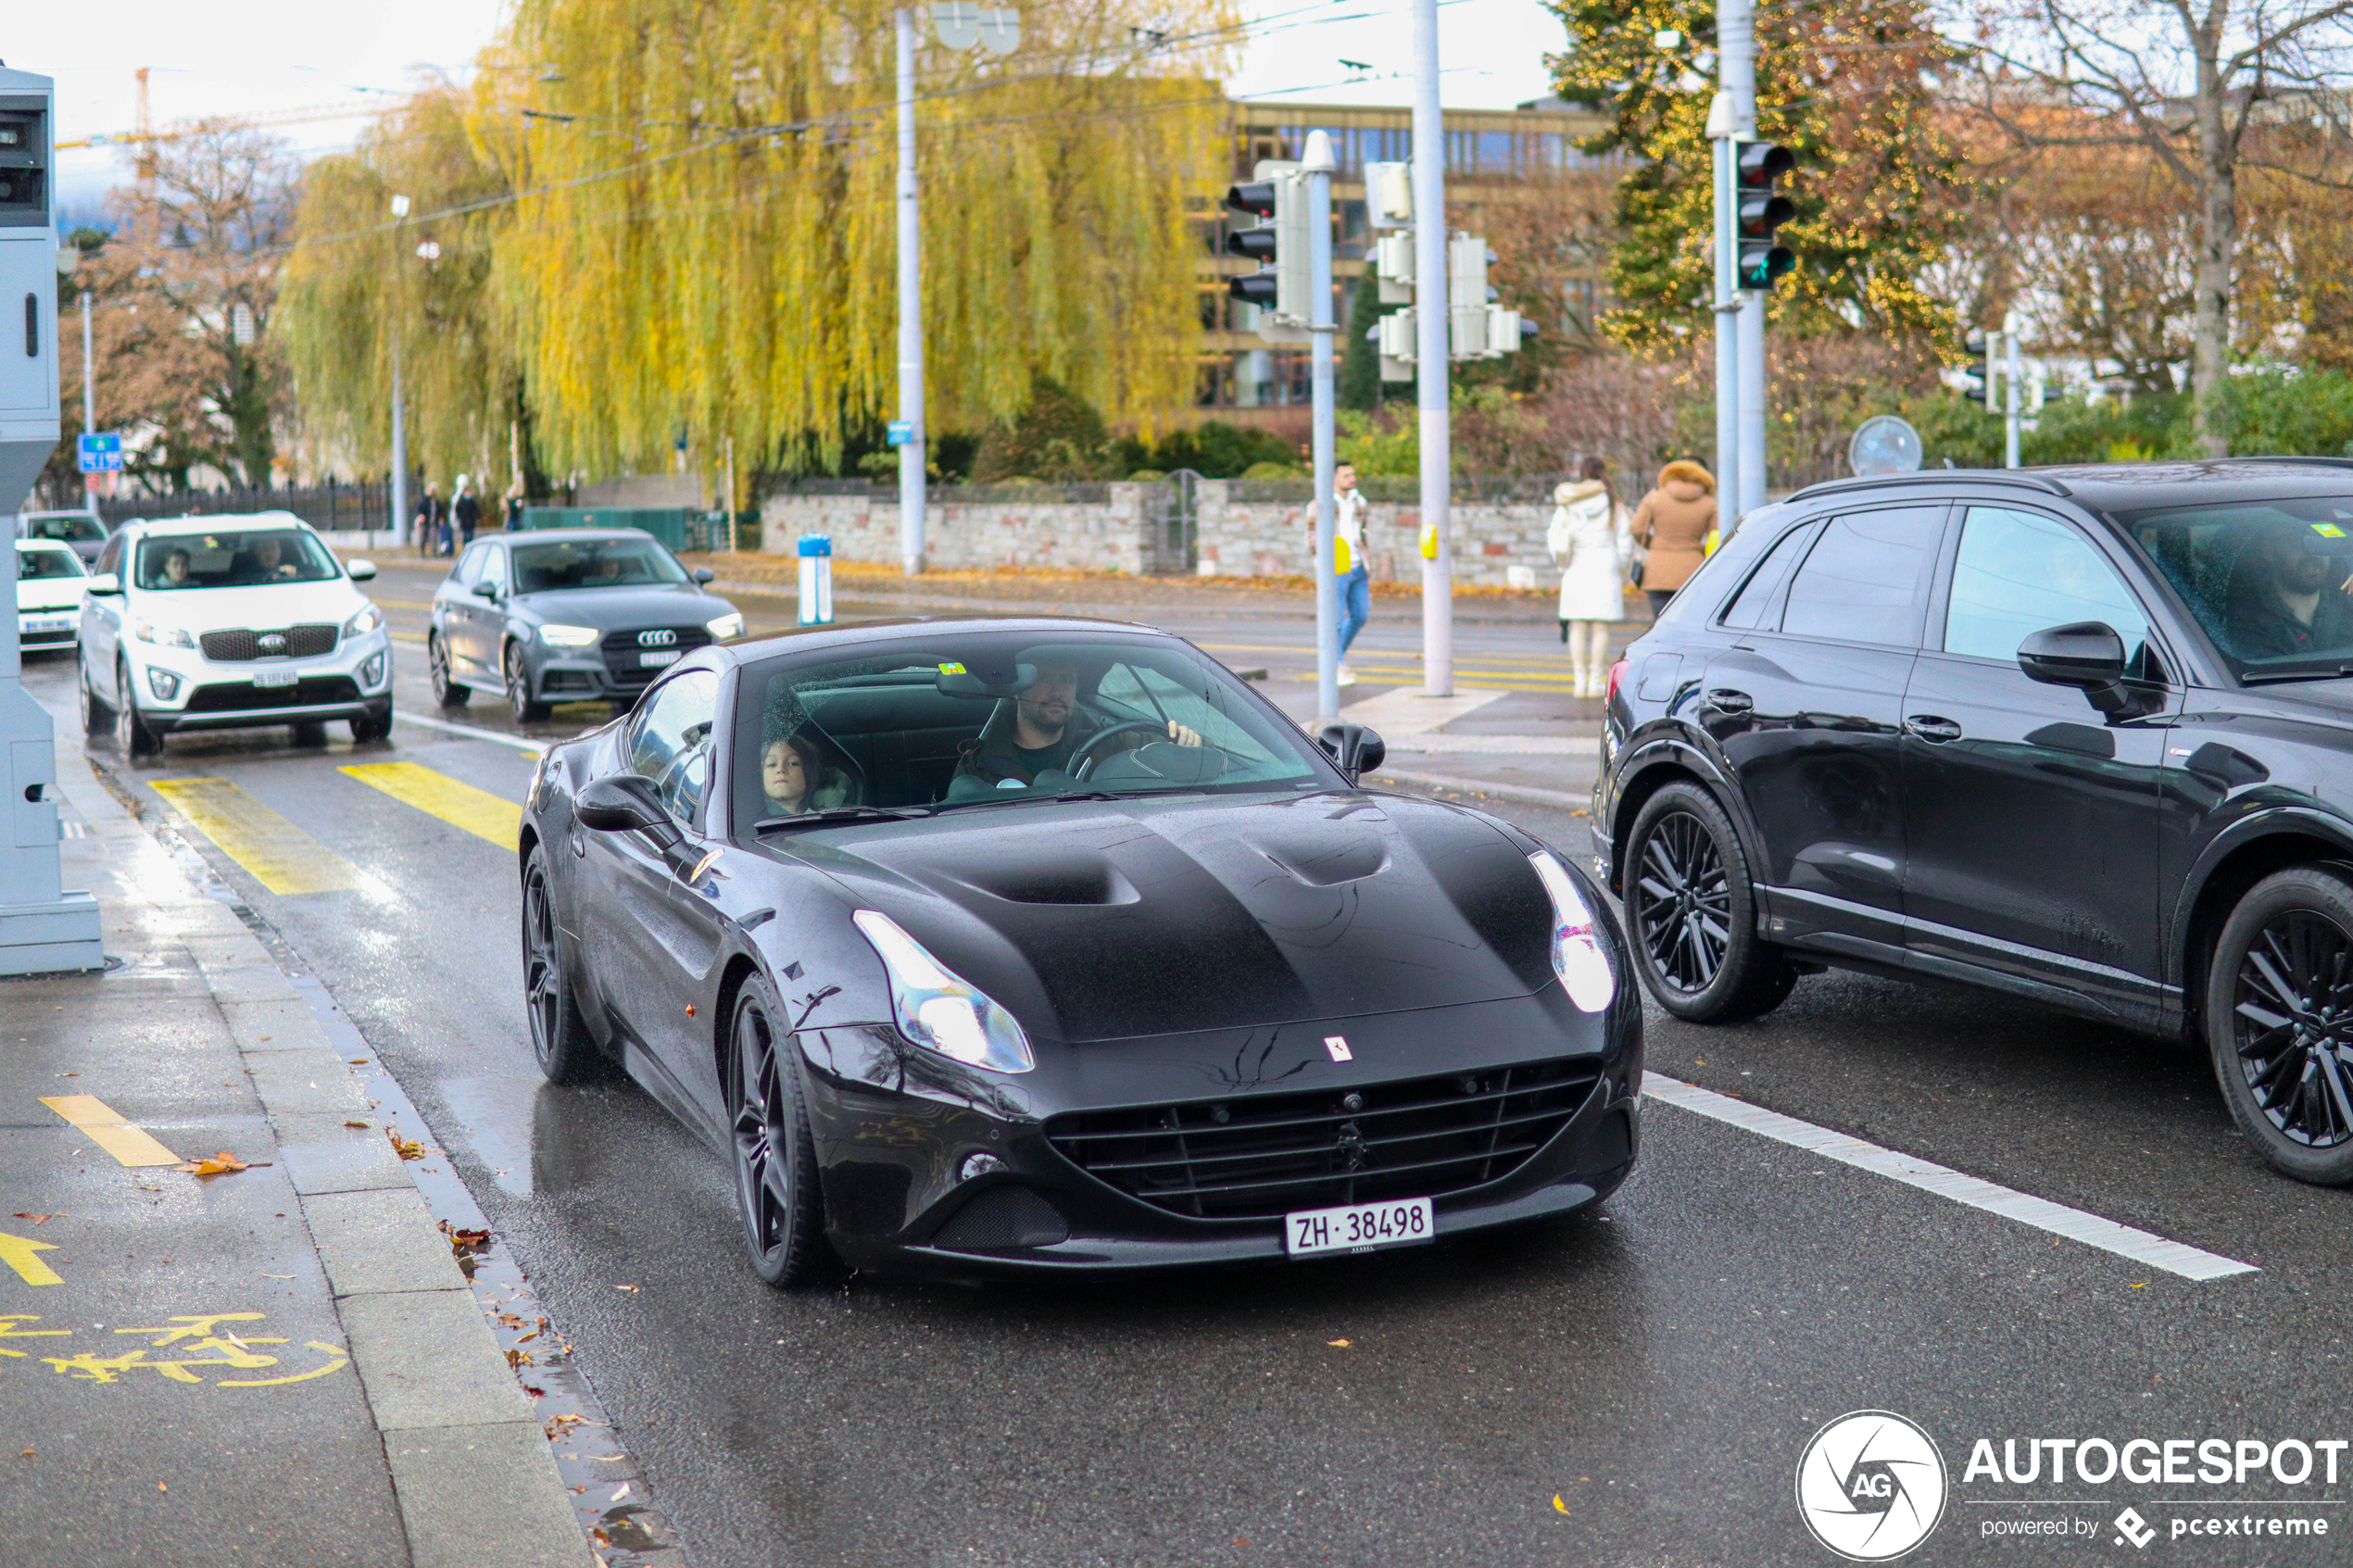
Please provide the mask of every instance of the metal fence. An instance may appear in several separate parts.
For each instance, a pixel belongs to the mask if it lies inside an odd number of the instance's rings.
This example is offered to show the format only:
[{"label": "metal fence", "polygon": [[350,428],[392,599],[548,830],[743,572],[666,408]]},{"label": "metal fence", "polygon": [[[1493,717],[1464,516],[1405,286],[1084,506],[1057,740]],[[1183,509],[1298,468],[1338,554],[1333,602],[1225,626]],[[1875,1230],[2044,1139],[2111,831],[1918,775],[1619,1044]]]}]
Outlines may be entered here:
[{"label": "metal fence", "polygon": [[[1008,484],[947,484],[931,486],[926,495],[929,505],[1036,503],[1099,504],[1109,501],[1109,482],[1035,483]],[[1549,503],[1558,483],[1573,481],[1575,474],[1564,472],[1520,475],[1456,474],[1450,488],[1453,500],[1465,503]],[[818,479],[777,481],[765,491],[770,495],[839,496],[890,502],[896,499],[896,484],[859,479]],[[1314,500],[1315,486],[1311,477],[1226,480],[1228,498],[1236,503],[1303,504]],[[1410,476],[1364,476],[1359,485],[1368,500],[1382,505],[1412,505],[1419,501],[1419,479]],[[1149,491],[1160,482],[1143,482]]]},{"label": "metal fence", "polygon": [[132,519],[250,513],[270,510],[287,510],[321,532],[392,531],[389,480],[280,488],[254,487],[109,497],[96,503],[101,516],[110,529]]}]

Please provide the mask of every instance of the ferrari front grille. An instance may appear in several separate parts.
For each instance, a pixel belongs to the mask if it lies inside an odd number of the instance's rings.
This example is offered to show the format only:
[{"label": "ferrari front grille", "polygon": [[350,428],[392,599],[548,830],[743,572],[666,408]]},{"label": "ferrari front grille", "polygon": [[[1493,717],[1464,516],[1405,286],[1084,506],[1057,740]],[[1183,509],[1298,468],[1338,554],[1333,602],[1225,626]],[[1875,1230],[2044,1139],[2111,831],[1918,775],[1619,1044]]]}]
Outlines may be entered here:
[{"label": "ferrari front grille", "polygon": [[1132,1197],[1175,1213],[1206,1219],[1270,1218],[1299,1210],[1411,1197],[1444,1197],[1503,1179],[1557,1134],[1590,1096],[1601,1073],[1592,1063],[1556,1060],[1339,1089],[1064,1113],[1050,1118],[1044,1130],[1051,1146],[1079,1167]]}]

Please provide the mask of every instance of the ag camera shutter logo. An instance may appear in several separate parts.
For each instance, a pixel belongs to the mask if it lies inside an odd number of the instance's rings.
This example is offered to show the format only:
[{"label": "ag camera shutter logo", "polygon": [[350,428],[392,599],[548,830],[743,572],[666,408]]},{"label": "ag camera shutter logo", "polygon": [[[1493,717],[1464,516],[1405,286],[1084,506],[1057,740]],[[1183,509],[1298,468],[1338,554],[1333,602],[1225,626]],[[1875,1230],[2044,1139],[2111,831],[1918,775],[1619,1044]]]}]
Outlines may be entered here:
[{"label": "ag camera shutter logo", "polygon": [[1860,1411],[1841,1416],[1819,1430],[1804,1449],[1796,1474],[1795,1493],[1800,1514],[1811,1534],[1828,1549],[1852,1562],[1878,1562],[1902,1557],[1927,1537],[1940,1521],[1947,1500],[1948,1477],[1941,1454],[1924,1429],[1901,1415],[1881,1411]]}]

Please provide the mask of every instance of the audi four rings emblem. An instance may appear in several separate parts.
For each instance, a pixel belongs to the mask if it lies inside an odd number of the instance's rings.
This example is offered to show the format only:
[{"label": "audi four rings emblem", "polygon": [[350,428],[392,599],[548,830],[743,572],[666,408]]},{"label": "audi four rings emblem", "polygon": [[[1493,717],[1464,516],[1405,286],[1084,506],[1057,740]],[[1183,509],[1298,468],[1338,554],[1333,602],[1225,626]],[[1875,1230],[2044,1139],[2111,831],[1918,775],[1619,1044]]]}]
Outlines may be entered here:
[{"label": "audi four rings emblem", "polygon": [[640,632],[637,635],[636,641],[640,646],[652,647],[673,646],[677,640],[677,633],[669,629],[657,629]]}]

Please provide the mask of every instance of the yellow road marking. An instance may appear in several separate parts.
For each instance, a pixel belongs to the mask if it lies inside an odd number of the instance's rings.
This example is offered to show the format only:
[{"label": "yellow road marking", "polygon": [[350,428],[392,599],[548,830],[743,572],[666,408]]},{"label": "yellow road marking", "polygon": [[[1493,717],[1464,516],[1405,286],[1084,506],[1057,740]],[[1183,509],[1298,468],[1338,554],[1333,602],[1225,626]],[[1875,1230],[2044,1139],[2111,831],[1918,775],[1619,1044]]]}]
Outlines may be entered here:
[{"label": "yellow road marking", "polygon": [[[37,1251],[57,1249],[56,1246],[0,1232],[0,1261],[9,1265],[31,1286],[62,1285],[62,1278],[36,1257]],[[41,1334],[56,1335],[70,1331],[34,1331]],[[21,1357],[24,1352],[9,1351],[10,1355]],[[0,1322],[0,1328],[12,1325]]]},{"label": "yellow road marking", "polygon": [[370,595],[371,601],[380,607],[387,607],[429,610],[434,607],[430,602],[409,601],[387,598],[378,596]]},{"label": "yellow road marking", "polygon": [[216,777],[156,781],[154,788],[189,818],[195,825],[270,891],[283,895],[298,895],[362,886],[364,878],[359,868],[331,850],[229,780]]},{"label": "yellow road marking", "polygon": [[521,806],[413,762],[391,762],[345,766],[340,771],[416,809],[475,834],[505,849],[513,850],[519,843]]},{"label": "yellow road marking", "polygon": [[427,645],[429,638],[423,634],[398,633],[387,633],[393,640],[420,645]]},{"label": "yellow road marking", "polygon": [[43,1097],[42,1102],[127,1167],[171,1166],[180,1162],[180,1157],[94,1096]]}]

